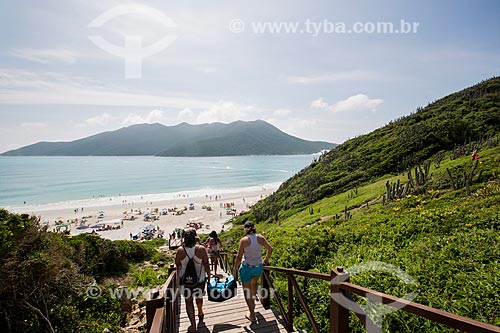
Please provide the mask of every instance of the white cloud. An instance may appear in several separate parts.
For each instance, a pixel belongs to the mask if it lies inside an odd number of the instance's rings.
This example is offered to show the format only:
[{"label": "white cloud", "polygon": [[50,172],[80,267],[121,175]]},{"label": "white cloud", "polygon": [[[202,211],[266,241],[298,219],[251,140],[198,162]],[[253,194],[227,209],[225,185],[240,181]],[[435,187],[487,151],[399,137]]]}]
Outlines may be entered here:
[{"label": "white cloud", "polygon": [[22,124],[21,122],[21,126],[24,130],[33,131],[34,131],[46,128],[49,126],[45,123],[39,122],[23,122]]},{"label": "white cloud", "polygon": [[87,125],[96,126],[104,126],[108,125],[112,117],[107,113],[103,113],[103,114],[87,119],[85,123]]},{"label": "white cloud", "polygon": [[273,112],[273,114],[274,116],[279,117],[285,117],[287,116],[292,112],[288,109],[278,109]]},{"label": "white cloud", "polygon": [[316,99],[317,100],[312,101],[310,107],[314,109],[327,109],[328,107],[328,103],[324,102],[321,96],[320,98]]},{"label": "white cloud", "polygon": [[318,125],[318,120],[314,119],[296,119],[295,124],[295,128],[313,128]]},{"label": "white cloud", "polygon": [[331,82],[346,81],[371,81],[380,79],[380,75],[373,71],[354,70],[356,71],[341,72],[333,73],[327,73],[319,75],[301,76],[288,76],[287,79],[290,82],[296,84],[304,84],[302,85],[325,83]]},{"label": "white cloud", "polygon": [[191,109],[187,108],[185,108],[179,112],[177,116],[177,120],[184,122],[191,122],[195,119],[196,115],[195,114]]},{"label": "white cloud", "polygon": [[133,114],[129,114],[122,122],[123,126],[127,126],[135,124],[150,123],[157,123],[162,122],[162,121],[164,117],[164,112],[160,110],[152,110],[152,111],[147,114],[148,115]]},{"label": "white cloud", "polygon": [[216,67],[204,66],[199,66],[194,68],[196,71],[201,72],[205,74],[208,74],[213,73],[217,71],[217,69]]},{"label": "white cloud", "polygon": [[222,122],[226,123],[235,121],[240,120],[249,120],[252,118],[251,111],[253,110],[253,106],[242,105],[232,102],[220,101],[206,110],[200,112],[197,117],[196,121],[199,123]]},{"label": "white cloud", "polygon": [[331,111],[336,112],[344,112],[363,111],[368,110],[375,111],[377,107],[383,103],[383,99],[370,99],[367,95],[361,94],[356,94],[358,95],[351,96],[344,100],[338,102],[331,106]]},{"label": "white cloud", "polygon": [[37,62],[44,64],[59,62],[69,63],[71,64],[77,62],[78,55],[75,51],[63,48],[41,49],[31,49],[28,48],[24,49],[13,49],[7,53],[10,56],[26,60]]},{"label": "white cloud", "polygon": [[209,108],[215,103],[212,101],[173,95],[168,96],[144,94],[112,88],[104,87],[98,83],[70,77],[55,73],[45,73],[41,74],[25,71],[0,68],[0,89],[4,88],[0,97],[0,105],[89,105],[112,106],[143,106],[182,109],[186,108],[203,109]]}]

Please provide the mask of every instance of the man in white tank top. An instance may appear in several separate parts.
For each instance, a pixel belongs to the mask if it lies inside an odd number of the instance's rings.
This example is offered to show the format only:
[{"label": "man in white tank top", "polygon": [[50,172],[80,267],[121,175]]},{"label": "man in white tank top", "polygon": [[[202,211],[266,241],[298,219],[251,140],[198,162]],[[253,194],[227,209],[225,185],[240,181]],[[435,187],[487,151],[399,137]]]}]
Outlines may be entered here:
[{"label": "man in white tank top", "polygon": [[[238,254],[235,261],[233,275],[236,276],[238,272],[243,286],[245,299],[249,310],[245,316],[249,320],[256,323],[255,308],[255,296],[257,293],[257,286],[258,280],[262,273],[264,265],[269,265],[269,259],[272,253],[272,248],[264,236],[257,234],[253,221],[247,221],[244,225],[246,236],[240,240]],[[264,260],[262,260],[262,247],[266,248],[266,255]]]}]

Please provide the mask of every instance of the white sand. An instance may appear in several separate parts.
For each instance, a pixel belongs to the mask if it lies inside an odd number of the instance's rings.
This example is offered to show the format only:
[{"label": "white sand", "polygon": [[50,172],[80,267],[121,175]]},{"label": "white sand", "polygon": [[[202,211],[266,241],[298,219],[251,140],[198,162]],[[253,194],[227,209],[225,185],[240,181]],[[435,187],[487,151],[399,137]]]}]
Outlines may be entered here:
[{"label": "white sand", "polygon": [[[203,227],[197,233],[208,233],[213,230],[220,232],[225,224],[233,215],[226,215],[226,209],[220,206],[226,203],[233,203],[237,214],[248,209],[249,205],[253,204],[272,193],[277,188],[267,188],[259,191],[223,194],[221,199],[215,200],[215,194],[205,199],[205,196],[192,198],[182,197],[172,200],[167,200],[155,202],[141,202],[113,204],[111,200],[109,205],[94,207],[80,207],[76,213],[73,209],[60,209],[36,211],[26,211],[18,210],[17,213],[28,213],[40,217],[42,221],[49,221],[48,227],[49,231],[56,231],[56,221],[70,222],[68,228],[72,235],[93,232],[94,228],[77,229],[84,216],[93,216],[85,221],[85,225],[90,226],[96,225],[99,221],[122,220],[126,211],[130,217],[132,209],[136,220],[125,220],[121,223],[109,225],[120,226],[120,229],[101,231],[96,232],[103,237],[113,240],[130,239],[130,234],[136,235],[141,233],[141,227],[151,225],[163,231],[165,239],[177,228],[185,228],[190,221],[197,220],[203,223]],[[159,220],[144,222],[144,214],[151,212],[157,208],[160,214],[164,208],[178,208],[189,207],[190,202],[194,204],[195,210],[187,210],[181,215],[170,212],[166,215],[159,214]],[[97,216],[100,211],[104,211],[104,218],[98,220]],[[201,209],[203,205],[210,205],[212,210]],[[66,227],[60,227],[59,231],[64,231]],[[225,225],[223,229],[227,230],[230,226]],[[138,210],[143,213],[136,215]],[[76,218],[78,222],[74,222]]]}]

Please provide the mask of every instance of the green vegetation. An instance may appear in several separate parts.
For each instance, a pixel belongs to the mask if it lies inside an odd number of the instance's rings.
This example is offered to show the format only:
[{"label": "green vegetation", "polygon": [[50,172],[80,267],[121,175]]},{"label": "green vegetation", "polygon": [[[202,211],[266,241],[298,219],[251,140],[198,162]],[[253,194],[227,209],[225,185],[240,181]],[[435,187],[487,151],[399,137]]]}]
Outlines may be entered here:
[{"label": "green vegetation", "polygon": [[[398,120],[376,131],[344,143],[283,184],[275,194],[261,201],[248,213],[233,220],[236,225],[250,219],[258,222],[258,231],[266,235],[274,249],[271,265],[328,273],[332,267],[342,266],[347,269],[367,263],[380,262],[392,265],[410,275],[417,284],[404,283],[392,274],[375,270],[362,271],[352,276],[350,281],[362,286],[399,297],[416,292],[415,302],[500,326],[500,247],[500,147],[498,136],[500,129],[500,78],[495,78],[442,99],[411,115]],[[445,332],[453,330],[399,310],[384,316],[384,332]],[[323,331],[327,331],[329,295],[328,283],[306,279],[299,282]],[[311,330],[299,304],[294,302],[295,326]],[[224,241],[234,247],[242,234],[242,229],[236,227],[223,234]],[[276,288],[286,300],[286,279],[273,273]],[[364,332],[358,319],[352,313],[350,325],[354,332]],[[361,298],[355,298],[368,313],[374,314],[374,305]],[[471,152],[480,147],[478,162],[471,159]],[[377,322],[382,324],[382,317],[374,317]]]},{"label": "green vegetation", "polygon": [[[0,277],[0,332],[102,332],[105,328],[112,332],[118,332],[120,326],[124,324],[125,314],[122,310],[120,300],[110,293],[102,292],[107,289],[97,284],[107,277],[119,277],[129,271],[131,264],[158,257],[154,244],[145,244],[129,241],[112,241],[88,234],[68,238],[64,235],[43,231],[36,218],[25,215],[14,215],[0,209]],[[158,277],[147,270],[143,273],[137,268],[133,268],[137,286],[149,286],[154,282],[159,282]],[[97,287],[101,290],[98,296],[94,293]],[[90,294],[88,288],[94,288]]]}]

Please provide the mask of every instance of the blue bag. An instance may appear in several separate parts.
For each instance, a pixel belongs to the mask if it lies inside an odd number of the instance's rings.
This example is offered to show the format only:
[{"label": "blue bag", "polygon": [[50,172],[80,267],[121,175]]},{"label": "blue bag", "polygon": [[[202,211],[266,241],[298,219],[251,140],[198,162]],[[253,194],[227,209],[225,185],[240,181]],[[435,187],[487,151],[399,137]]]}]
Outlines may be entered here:
[{"label": "blue bag", "polygon": [[233,275],[229,275],[223,282],[218,279],[220,278],[215,278],[210,281],[207,286],[208,296],[209,301],[217,302],[221,302],[229,299],[237,295],[237,282]]}]

